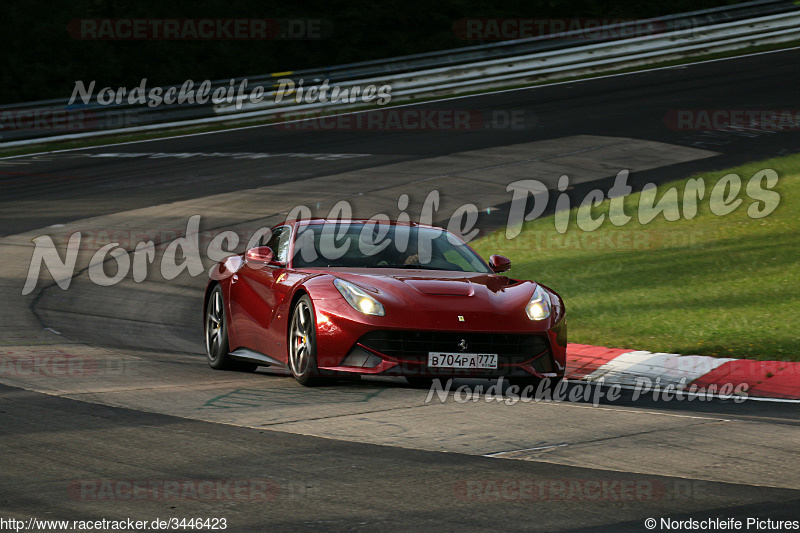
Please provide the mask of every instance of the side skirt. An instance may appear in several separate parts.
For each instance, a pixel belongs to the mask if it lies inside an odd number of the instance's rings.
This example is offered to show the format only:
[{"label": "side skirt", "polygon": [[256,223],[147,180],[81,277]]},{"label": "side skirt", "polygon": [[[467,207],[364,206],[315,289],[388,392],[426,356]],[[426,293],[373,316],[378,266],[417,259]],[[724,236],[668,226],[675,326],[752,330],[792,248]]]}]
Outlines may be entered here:
[{"label": "side skirt", "polygon": [[278,369],[287,369],[286,364],[265,354],[246,348],[238,348],[229,354],[232,359],[239,361],[253,363]]}]

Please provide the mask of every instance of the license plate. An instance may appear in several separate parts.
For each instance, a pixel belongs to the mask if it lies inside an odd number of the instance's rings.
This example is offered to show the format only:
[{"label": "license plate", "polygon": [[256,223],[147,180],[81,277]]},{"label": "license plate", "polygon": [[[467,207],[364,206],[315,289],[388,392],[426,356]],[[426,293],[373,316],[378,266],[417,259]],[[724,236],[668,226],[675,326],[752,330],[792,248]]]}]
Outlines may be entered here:
[{"label": "license plate", "polygon": [[497,369],[497,354],[458,353],[429,352],[428,359],[428,367],[435,368],[481,369]]}]

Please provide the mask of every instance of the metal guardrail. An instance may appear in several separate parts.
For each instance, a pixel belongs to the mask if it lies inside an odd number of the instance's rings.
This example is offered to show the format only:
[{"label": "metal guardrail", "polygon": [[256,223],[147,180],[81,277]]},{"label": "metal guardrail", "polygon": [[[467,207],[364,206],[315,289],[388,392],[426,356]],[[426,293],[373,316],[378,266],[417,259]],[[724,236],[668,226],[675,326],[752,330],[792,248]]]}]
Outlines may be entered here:
[{"label": "metal guardrail", "polygon": [[[496,58],[505,58],[609,41],[614,38],[587,40],[581,30],[559,33],[447,50],[396,57],[389,60],[372,60],[325,68],[294,71],[290,77],[294,79],[328,78],[333,81],[342,81],[384,74],[396,74],[434,67],[443,67]],[[658,24],[662,34],[717,24],[793,11],[799,9],[789,0],[756,0],[744,3],[610,25],[605,28],[623,30],[633,26],[651,23]],[[249,77],[252,82],[269,81],[269,77]]]},{"label": "metal guardrail", "polygon": [[[621,32],[632,25],[657,24],[660,31],[652,35],[628,38],[583,39],[580,31],[563,33],[393,58],[389,60],[369,61],[331,67],[236,79],[236,84],[246,78],[249,91],[259,86],[264,87],[265,99],[260,104],[243,103],[238,110],[235,105],[193,104],[188,103],[156,106],[120,104],[101,106],[94,101],[86,106],[79,100],[71,106],[63,99],[0,106],[0,139],[4,148],[48,141],[75,139],[121,132],[132,132],[261,118],[281,113],[322,112],[352,108],[353,104],[320,103],[296,105],[290,97],[278,105],[273,101],[277,78],[304,79],[306,88],[325,79],[343,88],[389,83],[393,102],[416,97],[443,95],[501,85],[521,84],[667,60],[672,58],[731,50],[748,46],[800,39],[800,9],[788,0],[759,0],[741,4],[612,25],[603,29]],[[30,128],[7,128],[8,117],[24,117],[23,124],[31,124]],[[212,82],[211,89],[230,85],[228,79]],[[36,127],[37,117],[48,128]]]},{"label": "metal guardrail", "polygon": [[[555,76],[578,75],[588,71],[625,66],[637,61],[645,63],[653,59],[663,60],[698,51],[705,53],[722,51],[752,44],[760,44],[800,38],[800,10],[793,12],[705,27],[678,31],[667,35],[661,34],[580,46],[519,56],[416,71],[404,74],[370,78],[368,83],[392,85],[392,98],[420,96],[420,92],[430,95],[445,94],[454,91],[472,90],[501,84],[522,83],[528,81],[542,80]],[[271,102],[258,104],[242,103],[240,111],[233,105],[216,105],[217,114],[239,112],[244,117],[246,112],[261,109],[274,109],[281,107]],[[342,83],[341,87],[346,88],[365,82],[356,80]],[[313,107],[305,104],[304,109]]]}]

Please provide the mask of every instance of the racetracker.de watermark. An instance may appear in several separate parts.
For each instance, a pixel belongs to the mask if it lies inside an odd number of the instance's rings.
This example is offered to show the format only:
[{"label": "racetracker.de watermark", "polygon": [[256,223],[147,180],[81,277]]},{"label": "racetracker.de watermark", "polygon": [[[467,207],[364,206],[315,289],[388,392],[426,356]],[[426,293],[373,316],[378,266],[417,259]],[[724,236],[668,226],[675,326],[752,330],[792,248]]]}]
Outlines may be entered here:
[{"label": "racetracker.de watermark", "polygon": [[92,501],[219,501],[266,502],[279,498],[311,496],[316,490],[314,483],[298,481],[289,481],[281,482],[266,478],[238,479],[165,479],[83,479],[71,481],[67,488],[68,495],[73,500]]},{"label": "racetracker.de watermark", "polygon": [[536,116],[532,112],[524,110],[510,110],[436,109],[402,108],[371,110],[367,112],[327,115],[311,112],[288,113],[276,115],[277,124],[273,128],[284,131],[465,131],[502,130],[521,130],[533,128],[536,124]]},{"label": "racetracker.de watermark", "polygon": [[231,40],[310,40],[325,39],[333,35],[333,25],[330,20],[315,18],[276,19],[272,18],[84,18],[71,20],[67,26],[67,32],[72,39],[81,40]]},{"label": "racetracker.de watermark", "polygon": [[56,132],[74,132],[91,131],[135,126],[141,124],[141,118],[137,110],[108,110],[99,114],[92,110],[86,109],[46,108],[22,108],[0,110],[0,139],[4,132],[27,131]]},{"label": "racetracker.de watermark", "polygon": [[800,131],[800,109],[684,109],[680,110],[669,110],[664,117],[664,123],[671,131],[717,131],[742,130],[771,132],[792,131]]},{"label": "racetracker.de watermark", "polygon": [[654,501],[663,499],[668,492],[664,481],[653,479],[557,479],[513,478],[511,479],[479,479],[459,480],[452,486],[457,500],[474,502],[547,501],[602,501],[625,502]]},{"label": "racetracker.de watermark", "polygon": [[453,24],[453,31],[456,37],[463,40],[507,40],[524,39],[545,36],[552,38],[586,40],[607,40],[631,38],[665,33],[669,28],[664,22],[656,19],[648,19],[644,20],[602,17],[592,18],[464,18],[456,20]]},{"label": "racetracker.de watermark", "polygon": [[56,348],[32,348],[28,349],[0,350],[0,377],[32,378],[37,377],[62,378],[82,378],[90,376],[106,376],[104,377],[131,375],[137,372],[137,367],[132,360],[117,356],[93,356],[68,353]]},{"label": "racetracker.de watermark", "polygon": [[707,230],[690,230],[650,229],[643,228],[633,229],[620,228],[613,231],[586,232],[576,231],[561,233],[550,230],[526,230],[508,241],[502,233],[494,233],[482,238],[484,243],[502,246],[504,250],[576,250],[641,251],[666,249],[676,247],[689,247],[700,248],[706,246],[711,233]]}]

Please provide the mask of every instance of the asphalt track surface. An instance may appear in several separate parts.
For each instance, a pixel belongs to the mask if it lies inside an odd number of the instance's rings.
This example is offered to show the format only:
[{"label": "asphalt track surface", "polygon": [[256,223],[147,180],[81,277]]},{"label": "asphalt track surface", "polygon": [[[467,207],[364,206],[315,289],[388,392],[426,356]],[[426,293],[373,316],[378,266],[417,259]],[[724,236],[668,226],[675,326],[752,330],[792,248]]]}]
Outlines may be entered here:
[{"label": "asphalt track surface", "polygon": [[[100,371],[70,375],[5,371],[0,377],[0,517],[64,519],[202,517],[225,517],[232,531],[297,530],[555,530],[644,531],[647,517],[800,519],[797,404],[757,402],[661,402],[624,393],[621,400],[595,409],[581,402],[508,406],[483,403],[423,405],[425,394],[396,382],[346,382],[324,390],[303,389],[282,376],[212,372],[204,363],[199,315],[203,277],[96,287],[81,269],[66,292],[44,278],[33,295],[20,296],[33,236],[79,227],[181,227],[189,214],[200,213],[211,227],[242,228],[278,220],[285,207],[272,208],[270,197],[289,205],[305,197],[325,215],[327,187],[337,186],[353,195],[366,186],[372,168],[385,188],[369,196],[368,202],[397,202],[393,182],[434,165],[453,166],[453,174],[515,163],[535,152],[545,154],[551,172],[580,170],[593,160],[574,156],[589,149],[607,169],[591,173],[571,191],[578,197],[585,187],[605,187],[630,157],[634,185],[679,178],[689,174],[800,151],[796,132],[681,132],[668,129],[663,119],[671,109],[794,109],[798,100],[800,52],[796,50],[602,79],[437,102],[419,108],[523,114],[524,128],[481,128],[476,131],[287,131],[268,126],[0,161],[5,308],[1,319],[5,355],[57,353],[94,361]],[[276,488],[267,498],[226,497],[191,499],[95,497],[69,490],[82,480],[227,480],[267,480]],[[502,226],[507,208],[496,194],[492,214],[480,216],[482,228]],[[491,195],[477,183],[452,195],[467,202]],[[503,187],[518,176],[503,166],[505,174],[484,173]],[[119,154],[218,154],[199,156],[118,156]],[[328,157],[320,154],[364,154],[358,157]],[[521,486],[535,486],[529,493],[514,492]],[[412,194],[411,213],[420,200]]]}]

